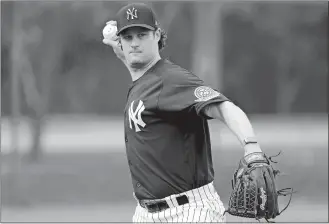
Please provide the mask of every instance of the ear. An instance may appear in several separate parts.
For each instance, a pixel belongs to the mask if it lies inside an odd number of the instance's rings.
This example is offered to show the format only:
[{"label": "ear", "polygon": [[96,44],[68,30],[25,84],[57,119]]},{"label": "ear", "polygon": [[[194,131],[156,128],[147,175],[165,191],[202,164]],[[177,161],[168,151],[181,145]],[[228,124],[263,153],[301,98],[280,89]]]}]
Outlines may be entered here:
[{"label": "ear", "polygon": [[159,28],[158,27],[154,34],[157,41],[159,41],[161,37],[161,29]]}]

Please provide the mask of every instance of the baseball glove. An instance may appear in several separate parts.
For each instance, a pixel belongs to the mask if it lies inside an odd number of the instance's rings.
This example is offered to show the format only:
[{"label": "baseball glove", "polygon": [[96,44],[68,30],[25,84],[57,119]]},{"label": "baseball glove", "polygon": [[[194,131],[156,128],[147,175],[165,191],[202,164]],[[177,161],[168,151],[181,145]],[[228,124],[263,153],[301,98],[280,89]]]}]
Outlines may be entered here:
[{"label": "baseball glove", "polygon": [[[269,219],[273,219],[284,211],[290,204],[292,193],[294,193],[292,188],[286,188],[277,191],[275,178],[281,172],[273,169],[271,162],[276,163],[269,157],[268,159],[264,153],[251,153],[240,160],[238,169],[235,171],[232,182],[232,186],[233,190],[230,196],[227,212],[232,215],[249,218],[254,218],[258,221],[263,218],[269,223]],[[290,195],[289,203],[280,213],[278,203],[278,196],[285,196]]]}]

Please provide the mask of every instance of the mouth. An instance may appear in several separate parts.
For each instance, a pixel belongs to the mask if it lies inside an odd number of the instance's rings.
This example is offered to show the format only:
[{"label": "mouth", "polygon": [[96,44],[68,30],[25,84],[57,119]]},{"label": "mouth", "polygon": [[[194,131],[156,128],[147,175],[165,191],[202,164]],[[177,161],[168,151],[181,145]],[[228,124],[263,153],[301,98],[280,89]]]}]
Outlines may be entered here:
[{"label": "mouth", "polygon": [[130,54],[138,54],[143,52],[140,51],[134,51],[130,52]]}]

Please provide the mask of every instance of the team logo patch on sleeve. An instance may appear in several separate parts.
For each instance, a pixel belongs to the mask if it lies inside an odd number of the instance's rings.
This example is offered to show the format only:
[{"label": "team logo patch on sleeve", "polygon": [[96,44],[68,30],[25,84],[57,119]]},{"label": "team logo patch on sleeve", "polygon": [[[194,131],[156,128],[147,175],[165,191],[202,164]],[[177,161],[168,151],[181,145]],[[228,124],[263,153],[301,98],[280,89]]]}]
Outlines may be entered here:
[{"label": "team logo patch on sleeve", "polygon": [[194,94],[198,99],[194,101],[198,102],[202,102],[207,101],[216,97],[220,96],[220,93],[216,91],[209,87],[205,86],[200,86],[195,89]]}]

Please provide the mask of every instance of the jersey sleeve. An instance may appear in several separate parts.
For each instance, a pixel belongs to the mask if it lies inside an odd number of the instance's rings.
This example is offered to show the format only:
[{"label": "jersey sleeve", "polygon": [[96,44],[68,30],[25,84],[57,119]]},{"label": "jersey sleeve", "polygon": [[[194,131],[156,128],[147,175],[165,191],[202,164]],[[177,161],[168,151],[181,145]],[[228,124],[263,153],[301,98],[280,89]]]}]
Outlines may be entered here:
[{"label": "jersey sleeve", "polygon": [[186,110],[191,112],[192,111],[196,112],[196,114],[201,115],[208,119],[212,119],[211,118],[199,112],[207,105],[212,103],[228,101],[230,100],[217,90],[210,87],[204,84],[202,80],[196,76],[190,73],[186,73],[184,74],[174,75],[170,75],[163,79],[163,84],[162,89],[159,95],[158,102],[158,109],[165,111],[182,111]]}]

